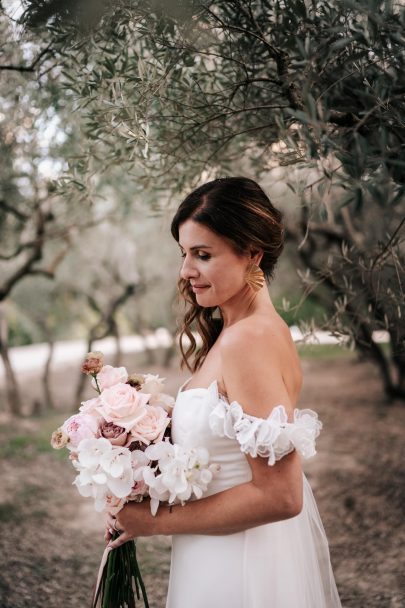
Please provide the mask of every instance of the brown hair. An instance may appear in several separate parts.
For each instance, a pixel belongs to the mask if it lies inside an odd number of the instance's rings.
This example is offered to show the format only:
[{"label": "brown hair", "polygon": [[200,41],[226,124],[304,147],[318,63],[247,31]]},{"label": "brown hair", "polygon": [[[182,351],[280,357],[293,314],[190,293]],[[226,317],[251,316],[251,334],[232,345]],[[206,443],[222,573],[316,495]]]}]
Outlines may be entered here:
[{"label": "brown hair", "polygon": [[[282,223],[282,213],[274,207],[261,187],[252,179],[241,177],[218,178],[197,188],[186,197],[180,205],[172,221],[171,232],[176,241],[179,242],[179,229],[182,223],[189,219],[204,225],[217,234],[229,239],[237,254],[244,254],[249,251],[264,251],[260,266],[268,282],[273,278],[275,267],[284,245],[284,227]],[[217,307],[202,307],[197,304],[195,295],[191,288],[189,281],[180,278],[178,282],[179,298],[184,301],[186,310],[178,333],[182,359],[181,368],[185,365],[193,373],[200,368],[208,352],[216,340],[223,327],[223,319],[213,317]],[[188,361],[198,346],[192,332],[193,325],[201,336],[203,344],[196,354],[192,365]],[[183,345],[184,335],[190,340],[190,344],[185,352]]]}]

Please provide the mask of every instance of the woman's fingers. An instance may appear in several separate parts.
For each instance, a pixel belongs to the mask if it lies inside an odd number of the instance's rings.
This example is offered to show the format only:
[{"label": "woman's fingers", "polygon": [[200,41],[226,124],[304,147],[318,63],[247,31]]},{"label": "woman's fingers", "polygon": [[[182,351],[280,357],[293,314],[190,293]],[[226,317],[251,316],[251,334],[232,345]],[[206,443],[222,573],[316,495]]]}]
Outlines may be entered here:
[{"label": "woman's fingers", "polygon": [[111,529],[116,532],[118,532],[122,531],[122,527],[117,517],[108,514],[106,521],[107,526]]},{"label": "woman's fingers", "polygon": [[109,512],[106,516],[106,522],[105,520],[106,529],[104,537],[106,541],[108,541],[113,537],[115,533],[120,531],[120,529],[118,521],[116,517],[111,515]]},{"label": "woman's fingers", "polygon": [[115,549],[120,546],[129,541],[130,540],[134,540],[125,532],[123,532],[118,538],[108,544],[109,549]]},{"label": "woman's fingers", "polygon": [[116,517],[112,516],[109,512],[106,517],[106,524],[108,528],[114,529],[115,523],[117,521]]}]

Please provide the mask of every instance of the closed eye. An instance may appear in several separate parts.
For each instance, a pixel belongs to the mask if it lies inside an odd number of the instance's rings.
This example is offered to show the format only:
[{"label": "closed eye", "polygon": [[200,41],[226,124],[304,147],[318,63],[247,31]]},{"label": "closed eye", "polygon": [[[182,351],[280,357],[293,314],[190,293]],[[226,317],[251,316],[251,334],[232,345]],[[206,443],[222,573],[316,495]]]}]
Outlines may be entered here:
[{"label": "closed eye", "polygon": [[[210,259],[211,255],[206,253],[202,251],[196,251],[195,254],[197,258],[203,261],[206,261]],[[181,252],[181,257],[185,259],[186,255],[184,252]]]}]

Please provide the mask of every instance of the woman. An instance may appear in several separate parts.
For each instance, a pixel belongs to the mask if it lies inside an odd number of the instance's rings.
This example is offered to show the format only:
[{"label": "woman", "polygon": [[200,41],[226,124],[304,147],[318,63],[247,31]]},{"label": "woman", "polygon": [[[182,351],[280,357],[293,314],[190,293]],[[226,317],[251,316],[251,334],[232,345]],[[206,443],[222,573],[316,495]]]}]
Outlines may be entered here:
[{"label": "woman", "polygon": [[[181,346],[183,359],[193,375],[179,391],[173,413],[172,426],[173,441],[189,447],[204,446],[209,450],[211,460],[221,467],[202,499],[169,509],[161,508],[156,517],[152,517],[147,502],[127,505],[115,518],[109,517],[107,526],[123,532],[110,546],[115,547],[131,538],[159,534],[173,535],[172,559],[167,608],[337,608],[340,604],[331,568],[327,541],[309,485],[302,473],[299,452],[304,456],[313,453],[313,441],[321,426],[313,411],[293,412],[303,383],[300,363],[289,329],[274,308],[264,278],[271,279],[283,246],[284,232],[281,213],[275,209],[262,189],[252,180],[244,178],[227,178],[212,181],[196,189],[181,204],[172,222],[172,234],[179,244],[183,261],[178,288],[188,306],[180,336],[188,336],[191,342],[186,352]],[[192,322],[197,326],[203,346],[196,352],[196,344],[191,332]]]}]

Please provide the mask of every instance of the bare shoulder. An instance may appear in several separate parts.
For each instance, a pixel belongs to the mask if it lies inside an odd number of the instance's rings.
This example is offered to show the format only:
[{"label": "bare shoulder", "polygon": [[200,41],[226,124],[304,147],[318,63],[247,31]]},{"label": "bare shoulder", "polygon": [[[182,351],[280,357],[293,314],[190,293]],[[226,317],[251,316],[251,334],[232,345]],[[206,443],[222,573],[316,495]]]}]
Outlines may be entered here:
[{"label": "bare shoulder", "polygon": [[224,383],[229,397],[240,402],[246,412],[259,416],[266,416],[275,405],[283,404],[291,413],[300,388],[300,364],[288,325],[277,315],[253,315],[226,329],[221,337],[220,348],[221,363]]},{"label": "bare shoulder", "polygon": [[268,316],[264,315],[254,315],[236,323],[225,330],[221,339],[220,346],[221,351],[225,354],[230,350],[242,348],[249,344],[251,348],[257,351],[266,350],[271,357],[271,354],[280,356],[282,350],[287,349],[291,346],[292,342],[291,334],[288,326],[279,315]]}]

